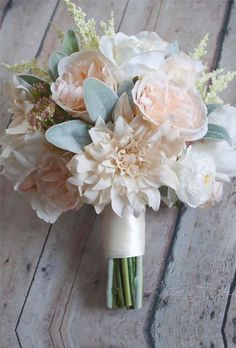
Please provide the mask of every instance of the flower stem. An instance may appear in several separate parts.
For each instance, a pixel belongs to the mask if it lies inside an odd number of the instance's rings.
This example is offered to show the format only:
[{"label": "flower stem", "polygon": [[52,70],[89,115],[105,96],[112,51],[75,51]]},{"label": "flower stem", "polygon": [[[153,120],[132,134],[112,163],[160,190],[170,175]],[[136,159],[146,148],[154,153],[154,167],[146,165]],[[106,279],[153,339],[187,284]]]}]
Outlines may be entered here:
[{"label": "flower stem", "polygon": [[126,307],[131,307],[132,305],[131,293],[130,288],[129,274],[128,263],[127,258],[122,258],[121,261],[122,277],[122,281],[124,292],[125,303]]},{"label": "flower stem", "polygon": [[108,259],[108,270],[107,293],[107,307],[115,309],[116,308],[139,309],[142,307],[143,287],[142,260],[142,256],[140,257],[134,257],[114,259]]}]

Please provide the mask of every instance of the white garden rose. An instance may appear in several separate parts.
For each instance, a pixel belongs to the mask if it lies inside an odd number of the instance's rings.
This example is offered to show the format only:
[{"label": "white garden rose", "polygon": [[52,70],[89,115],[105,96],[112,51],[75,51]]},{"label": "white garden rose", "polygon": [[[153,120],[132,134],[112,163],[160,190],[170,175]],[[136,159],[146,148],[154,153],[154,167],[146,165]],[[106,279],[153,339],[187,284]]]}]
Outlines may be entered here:
[{"label": "white garden rose", "polygon": [[159,210],[160,200],[159,186],[165,185],[177,190],[178,184],[178,180],[172,168],[176,160],[176,154],[183,149],[184,143],[178,132],[172,132],[170,123],[167,123],[158,129],[151,130],[139,117],[134,118],[132,122],[128,124],[121,116],[116,121],[113,131],[106,125],[103,120],[99,119],[96,124],[90,131],[92,143],[85,147],[85,151],[75,155],[68,166],[73,175],[69,180],[73,184],[77,186],[85,202],[89,204],[93,204],[97,213],[101,212],[107,204],[111,203],[112,209],[118,216],[122,216],[123,212],[127,209],[136,217],[145,211],[145,206],[148,205],[155,210]]},{"label": "white garden rose", "polygon": [[157,71],[161,65],[168,50],[168,44],[164,41],[154,32],[143,31],[136,35],[129,36],[119,32],[114,37],[103,36],[100,41],[100,49],[104,56],[110,60],[117,68],[116,73],[119,80],[131,79],[136,76],[142,77],[149,71]]},{"label": "white garden rose", "polygon": [[71,175],[66,167],[68,160],[53,150],[46,142],[44,136],[38,132],[21,135],[6,135],[1,138],[1,144],[3,148],[0,158],[0,163],[4,168],[3,174],[14,184],[15,190],[24,193],[30,202],[32,207],[40,218],[49,223],[54,223],[63,212],[68,210],[80,207],[80,197],[77,189],[72,185],[67,182],[68,177]]},{"label": "white garden rose", "polygon": [[102,81],[115,91],[117,87],[116,82],[111,71],[111,64],[98,50],[83,50],[72,54],[61,59],[58,65],[58,70],[59,76],[55,82],[51,85],[52,97],[54,101],[75,118],[80,118],[86,121],[91,122],[91,121],[87,113],[83,95],[83,83],[86,78],[92,77]]},{"label": "white garden rose", "polygon": [[185,80],[176,80],[172,73],[170,76],[166,73],[160,70],[159,72],[147,74],[143,79],[136,82],[132,91],[133,99],[139,111],[145,119],[157,126],[164,124],[167,120],[171,122],[174,127],[180,130],[181,134],[187,142],[202,138],[207,133],[207,110],[205,105],[195,87],[190,87]]},{"label": "white garden rose", "polygon": [[202,205],[208,201],[211,197],[213,193],[216,176],[216,170],[214,162],[210,156],[199,151],[195,148],[190,146],[183,157],[182,157],[176,162],[175,169],[177,175],[180,183],[176,193],[179,199],[183,202],[194,208]]},{"label": "white garden rose", "polygon": [[230,180],[230,178],[236,176],[236,108],[229,105],[225,105],[217,108],[208,116],[209,124],[214,124],[219,125],[225,128],[228,132],[230,136],[232,141],[232,145],[229,145],[226,141],[222,140],[214,141],[216,140],[209,140],[205,139],[198,143],[194,144],[194,147],[200,152],[206,154],[211,157],[215,164],[217,173],[218,180],[226,181],[226,182]]}]

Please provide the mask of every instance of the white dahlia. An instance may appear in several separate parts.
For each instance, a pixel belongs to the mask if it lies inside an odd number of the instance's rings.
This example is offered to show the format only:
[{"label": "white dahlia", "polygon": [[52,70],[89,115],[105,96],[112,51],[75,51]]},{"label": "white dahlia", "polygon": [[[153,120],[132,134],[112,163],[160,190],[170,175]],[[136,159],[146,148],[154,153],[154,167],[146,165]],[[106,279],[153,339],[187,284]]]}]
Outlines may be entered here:
[{"label": "white dahlia", "polygon": [[113,131],[106,125],[103,120],[99,119],[96,124],[90,131],[92,143],[85,147],[85,151],[75,155],[69,163],[68,166],[73,175],[68,181],[77,186],[85,202],[89,204],[93,204],[97,213],[101,212],[107,204],[111,203],[112,208],[117,215],[121,216],[124,210],[127,209],[136,217],[142,213],[147,205],[157,211],[159,209],[160,199],[159,187],[163,185],[177,189],[178,184],[178,180],[176,175],[172,169],[172,165],[176,160],[176,155],[183,149],[184,143],[177,130],[173,132],[170,123],[168,122],[158,129],[150,130],[149,126],[137,116],[129,125],[122,117],[117,118]]}]

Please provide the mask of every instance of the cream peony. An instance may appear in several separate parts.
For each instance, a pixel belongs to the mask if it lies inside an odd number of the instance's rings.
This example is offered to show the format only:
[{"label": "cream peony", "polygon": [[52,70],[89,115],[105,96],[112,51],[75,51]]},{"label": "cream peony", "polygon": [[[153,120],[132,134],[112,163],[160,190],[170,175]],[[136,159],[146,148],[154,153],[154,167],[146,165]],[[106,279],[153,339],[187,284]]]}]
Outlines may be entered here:
[{"label": "cream peony", "polygon": [[186,85],[192,88],[194,88],[196,84],[196,81],[200,78],[201,74],[204,70],[204,68],[203,64],[199,61],[194,60],[189,56],[182,52],[181,53],[177,55],[171,56],[166,59],[163,67],[166,72],[170,78],[175,80],[176,81],[184,81]]},{"label": "cream peony", "polygon": [[158,70],[163,61],[168,49],[168,44],[164,41],[154,32],[143,31],[136,35],[128,36],[120,32],[119,32],[113,37],[103,36],[100,41],[100,49],[104,56],[107,58],[117,67],[116,72],[117,77],[120,81],[135,77],[136,76],[142,76],[149,71],[154,71]]},{"label": "cream peony", "polygon": [[207,110],[205,105],[195,88],[191,88],[186,84],[184,80],[180,81],[161,71],[154,74],[147,74],[143,80],[137,81],[132,92],[134,102],[145,119],[158,126],[159,126],[169,120],[175,128],[178,128],[186,141],[196,140],[202,138],[207,133]]},{"label": "cream peony", "polygon": [[199,152],[193,147],[190,146],[186,152],[186,154],[177,161],[175,166],[175,170],[179,180],[180,185],[176,191],[176,193],[179,199],[190,206],[195,208],[205,203],[210,200],[213,194],[216,176],[216,170],[214,162],[211,157],[206,154]]},{"label": "cream peony", "polygon": [[14,185],[15,190],[25,193],[37,215],[47,222],[54,223],[61,213],[67,210],[79,207],[80,197],[77,189],[66,181],[70,175],[66,165],[68,160],[60,155],[49,147],[42,134],[36,132],[30,134],[10,136],[6,135],[2,137],[1,142],[3,149],[0,159],[0,163],[4,166],[4,173]]},{"label": "cream peony", "polygon": [[90,120],[87,114],[83,96],[83,83],[86,78],[93,77],[105,82],[108,86],[115,90],[116,90],[116,81],[115,81],[110,68],[110,63],[104,58],[98,50],[83,50],[82,51],[74,53],[69,56],[62,58],[58,66],[59,77],[57,78],[56,82],[51,85],[52,97],[55,102],[74,117],[79,117],[86,121]]},{"label": "cream peony", "polygon": [[68,166],[69,170],[73,173],[73,177],[68,180],[78,187],[85,203],[94,205],[97,213],[101,212],[107,204],[111,203],[112,208],[117,215],[121,216],[125,209],[130,210],[134,216],[139,216],[144,210],[147,204],[155,210],[159,210],[160,200],[160,194],[158,188],[163,185],[169,186],[175,189],[178,187],[178,181],[176,176],[171,167],[176,159],[176,154],[180,152],[183,148],[184,144],[178,132],[171,133],[171,126],[168,122],[157,130],[151,131],[149,127],[143,123],[141,119],[137,117],[129,124],[121,117],[119,116],[112,131],[100,118],[90,132],[92,143],[85,147],[85,151],[75,155]]}]

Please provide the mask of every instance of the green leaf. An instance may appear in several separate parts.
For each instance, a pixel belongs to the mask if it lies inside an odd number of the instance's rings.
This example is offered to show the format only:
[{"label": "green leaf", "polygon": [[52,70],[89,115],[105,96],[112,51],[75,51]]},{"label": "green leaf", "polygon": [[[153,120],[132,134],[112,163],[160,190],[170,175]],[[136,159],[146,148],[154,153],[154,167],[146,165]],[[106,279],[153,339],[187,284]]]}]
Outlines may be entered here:
[{"label": "green leaf", "polygon": [[68,55],[72,54],[72,53],[80,51],[79,50],[79,46],[78,41],[75,34],[73,30],[68,30],[65,34],[63,40],[63,52]]},{"label": "green leaf", "polygon": [[62,52],[57,51],[53,52],[51,56],[50,55],[48,71],[51,78],[54,82],[57,79],[58,75],[58,64],[61,59],[66,56],[66,54]]},{"label": "green leaf", "polygon": [[119,86],[118,91],[118,96],[121,96],[123,93],[127,93],[128,97],[130,102],[133,103],[132,92],[133,87],[134,89],[134,82],[131,80],[126,80]]},{"label": "green leaf", "polygon": [[118,98],[117,94],[109,87],[104,83],[97,79],[93,78],[87,78],[84,82],[83,87],[84,99],[86,106],[86,108],[92,121],[95,122],[100,116],[106,123],[110,118],[111,112]]},{"label": "green leaf", "polygon": [[89,133],[89,126],[85,123],[79,120],[72,120],[68,121],[53,126],[46,131],[45,136],[48,142],[59,148],[75,153],[77,153],[83,149],[87,145],[92,142]]},{"label": "green leaf", "polygon": [[206,107],[207,105],[208,115],[212,112],[217,108],[222,105],[220,104],[207,104]]},{"label": "green leaf", "polygon": [[170,54],[171,56],[176,55],[178,55],[180,52],[179,45],[177,41],[174,41],[174,42],[170,44],[169,48],[170,50]]},{"label": "green leaf", "polygon": [[45,85],[50,85],[45,81],[44,80],[32,75],[26,74],[21,74],[17,76],[24,81],[31,86],[32,86],[37,83],[41,83]]},{"label": "green leaf", "polygon": [[232,145],[232,141],[231,137],[228,132],[225,128],[219,125],[213,124],[209,124],[208,126],[208,130],[207,134],[201,139],[214,140],[225,140],[231,147]]}]

